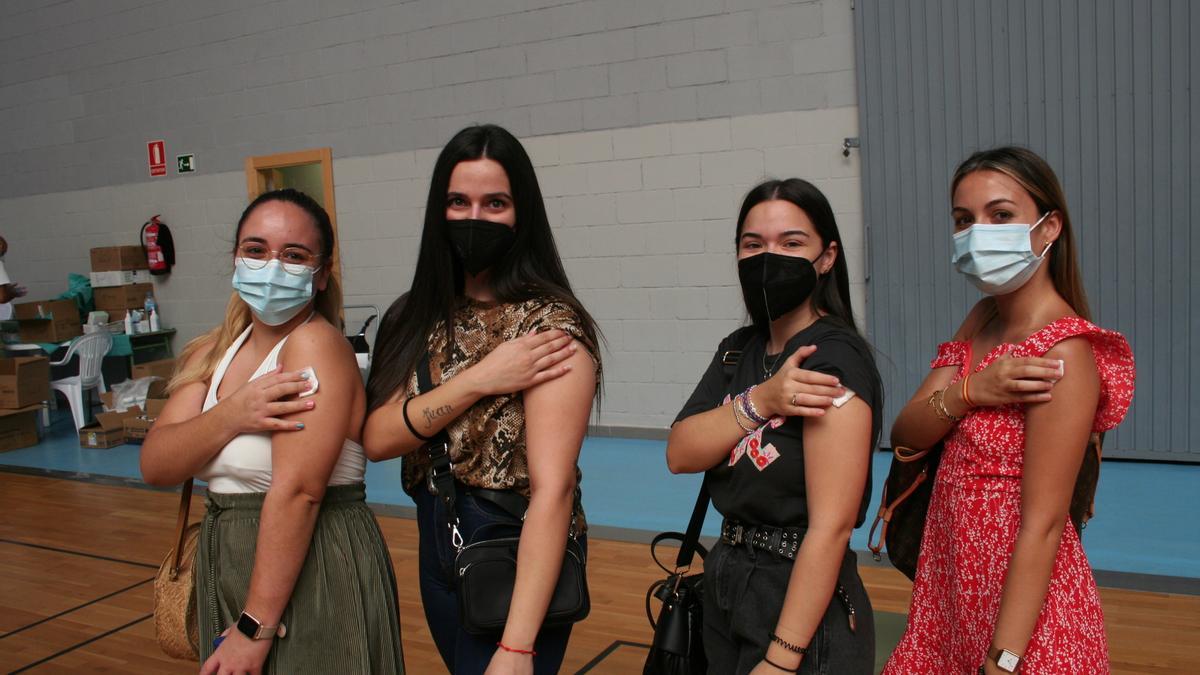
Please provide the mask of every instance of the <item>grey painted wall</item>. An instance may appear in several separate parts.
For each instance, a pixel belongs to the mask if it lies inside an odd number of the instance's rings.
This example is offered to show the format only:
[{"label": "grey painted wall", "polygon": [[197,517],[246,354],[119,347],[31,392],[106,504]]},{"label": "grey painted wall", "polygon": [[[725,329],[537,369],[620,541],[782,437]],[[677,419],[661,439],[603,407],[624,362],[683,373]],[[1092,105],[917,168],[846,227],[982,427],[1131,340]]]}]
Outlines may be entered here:
[{"label": "grey painted wall", "polygon": [[239,170],[245,156],[324,146],[332,147],[337,158],[440,146],[455,131],[473,121],[496,121],[522,137],[752,114],[855,105],[849,0],[446,0],[326,2],[315,0],[127,0],[44,2],[15,0],[0,4],[0,198],[146,181],[146,140],[166,139],[168,156],[193,151],[201,173]]},{"label": "grey painted wall", "polygon": [[1047,158],[1064,184],[1077,233],[1085,281],[1096,323],[1122,332],[1132,343],[1138,366],[1138,388],[1130,416],[1106,441],[1106,455],[1200,462],[1200,423],[1194,412],[1200,401],[1200,293],[1193,267],[1200,258],[1200,237],[1191,226],[1200,216],[1200,22],[1200,5],[1182,0],[1147,2],[1124,0],[1017,0],[1005,2],[942,0],[858,0],[855,20],[863,162],[864,217],[868,246],[869,326],[881,358],[889,400],[886,419],[891,420],[925,375],[936,344],[950,336],[979,294],[952,271],[948,184],[954,167],[973,150],[1009,142],[1027,145]]}]

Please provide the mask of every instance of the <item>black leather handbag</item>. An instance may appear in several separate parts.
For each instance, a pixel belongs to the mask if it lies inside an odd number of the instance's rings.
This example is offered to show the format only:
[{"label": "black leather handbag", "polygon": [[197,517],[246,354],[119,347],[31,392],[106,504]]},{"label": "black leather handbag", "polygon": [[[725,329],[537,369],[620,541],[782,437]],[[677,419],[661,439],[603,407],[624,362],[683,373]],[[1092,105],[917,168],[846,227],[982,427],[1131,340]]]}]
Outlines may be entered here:
[{"label": "black leather handbag", "polygon": [[[647,616],[654,631],[653,641],[643,669],[643,675],[704,675],[707,670],[707,661],[702,641],[704,580],[703,573],[687,574],[697,552],[703,561],[707,556],[707,550],[699,542],[700,531],[710,501],[706,485],[702,484],[686,533],[662,532],[651,541],[651,554],[655,561],[669,576],[650,585],[646,595]],[[665,540],[679,540],[681,544],[674,568],[668,568],[659,561],[656,554],[656,545]],[[652,597],[661,601],[661,607],[656,621],[652,609]]]},{"label": "black leather handbag", "polygon": [[[460,622],[464,630],[473,634],[493,634],[502,632],[507,620],[516,578],[517,556],[527,500],[514,491],[472,489],[471,495],[498,505],[513,518],[499,524],[505,535],[466,543],[459,532],[456,504],[459,489],[454,477],[449,454],[449,438],[444,429],[424,446],[430,460],[427,488],[443,503],[452,544],[456,551],[453,575],[458,601]],[[561,570],[542,625],[546,627],[569,624],[585,619],[591,610],[586,577],[586,555],[576,536],[573,518]],[[418,385],[423,393],[433,389],[427,353],[417,367]]]}]

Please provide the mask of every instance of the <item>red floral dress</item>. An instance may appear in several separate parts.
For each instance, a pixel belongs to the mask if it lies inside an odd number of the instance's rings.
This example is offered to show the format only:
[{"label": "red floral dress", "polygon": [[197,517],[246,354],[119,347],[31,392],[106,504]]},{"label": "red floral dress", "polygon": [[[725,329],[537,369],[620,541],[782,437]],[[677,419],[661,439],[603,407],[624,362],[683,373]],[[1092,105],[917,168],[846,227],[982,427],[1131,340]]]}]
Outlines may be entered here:
[{"label": "red floral dress", "polygon": [[[974,410],[946,436],[923,536],[906,631],[883,672],[887,675],[975,673],[984,660],[994,631],[1004,581],[1020,523],[1020,507],[1024,444],[1024,405],[1016,404]],[[1074,527],[1064,527],[1045,601],[1024,656],[1022,673],[1080,675],[1109,672],[1108,651],[1100,602],[1092,572]],[[1078,317],[1064,317],[1049,324],[1018,344],[1000,344],[985,356],[974,372],[980,371],[1001,356],[1039,357],[1063,339],[1080,336],[1090,341],[1102,384],[1093,427],[1094,432],[1110,430],[1123,419],[1133,397],[1135,372],[1131,349],[1120,333],[1104,330]],[[962,379],[971,363],[969,342],[943,343],[930,367],[960,366],[954,381]]]}]

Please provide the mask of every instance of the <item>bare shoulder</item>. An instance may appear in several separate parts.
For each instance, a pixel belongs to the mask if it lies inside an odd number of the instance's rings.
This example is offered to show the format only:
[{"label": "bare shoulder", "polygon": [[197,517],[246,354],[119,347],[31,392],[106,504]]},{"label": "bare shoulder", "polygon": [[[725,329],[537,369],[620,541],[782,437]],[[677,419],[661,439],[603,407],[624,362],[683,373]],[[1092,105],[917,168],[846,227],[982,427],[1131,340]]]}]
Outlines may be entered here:
[{"label": "bare shoulder", "polygon": [[334,361],[345,360],[352,364],[354,363],[353,351],[348,341],[337,329],[324,319],[318,317],[294,329],[282,351],[282,356],[303,354],[307,356],[316,356],[324,360]]},{"label": "bare shoulder", "polygon": [[182,365],[181,370],[185,369],[198,364],[208,357],[214,351],[216,339],[210,335],[206,335],[196,339],[194,350],[187,357]]}]

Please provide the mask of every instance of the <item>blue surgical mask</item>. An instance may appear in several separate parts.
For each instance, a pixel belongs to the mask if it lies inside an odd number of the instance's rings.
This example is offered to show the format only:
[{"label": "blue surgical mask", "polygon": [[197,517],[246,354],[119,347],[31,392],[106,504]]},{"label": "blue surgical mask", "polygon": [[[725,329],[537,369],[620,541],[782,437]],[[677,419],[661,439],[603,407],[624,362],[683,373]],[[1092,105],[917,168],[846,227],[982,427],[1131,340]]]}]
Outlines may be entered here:
[{"label": "blue surgical mask", "polygon": [[952,262],[957,270],[964,275],[980,290],[989,295],[1003,295],[1014,292],[1027,283],[1044,261],[1046,253],[1053,242],[1048,242],[1039,256],[1032,252],[1031,234],[1050,213],[1046,212],[1032,227],[1026,224],[985,224],[977,223],[953,235],[954,251]]},{"label": "blue surgical mask", "polygon": [[235,258],[235,267],[232,284],[260,321],[271,326],[281,325],[293,318],[313,299],[313,277],[316,270],[303,265],[283,264],[277,259],[272,259],[259,269],[254,269],[247,265],[244,258]]}]

